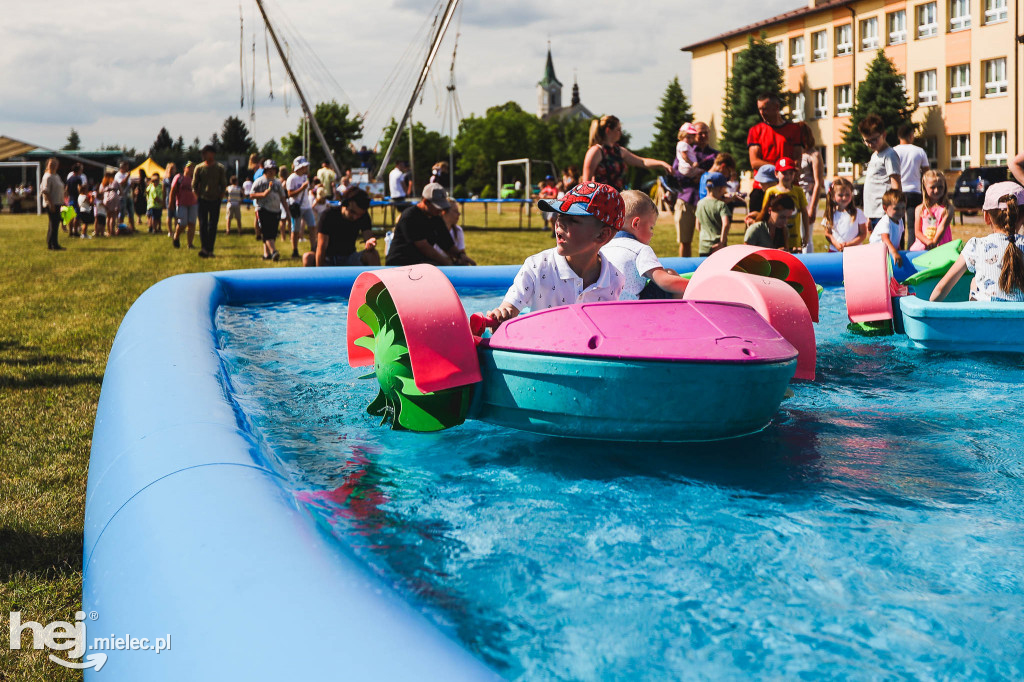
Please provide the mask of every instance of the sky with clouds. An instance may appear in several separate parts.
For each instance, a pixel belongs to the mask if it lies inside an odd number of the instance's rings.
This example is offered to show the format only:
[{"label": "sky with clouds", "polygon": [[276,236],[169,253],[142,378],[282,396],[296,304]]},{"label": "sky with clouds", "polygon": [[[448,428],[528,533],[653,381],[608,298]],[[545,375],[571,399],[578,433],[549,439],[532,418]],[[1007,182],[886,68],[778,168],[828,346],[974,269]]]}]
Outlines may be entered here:
[{"label": "sky with clouds", "polygon": [[[253,88],[252,40],[255,36],[255,119],[250,122],[248,106],[240,108],[240,5],[222,0],[183,0],[151,3],[111,0],[99,6],[56,0],[42,5],[30,3],[5,4],[0,30],[0,134],[51,147],[62,147],[71,127],[77,128],[85,149],[116,143],[147,150],[163,125],[176,137],[208,139],[229,115],[239,116],[251,127],[258,145],[296,129],[301,112],[294,93],[285,94],[286,74],[271,42],[269,74],[264,31],[254,0],[241,0],[246,88]],[[548,39],[567,106],[575,72],[583,101],[593,112],[617,114],[639,148],[650,139],[661,94],[674,75],[688,92],[690,59],[679,47],[799,7],[799,0],[733,0],[727,4],[683,3],[672,0],[594,0],[557,5],[544,0],[463,0],[436,60],[413,117],[431,128],[442,130],[454,41],[458,33],[455,79],[463,114],[481,114],[490,106],[512,100],[531,112],[536,110],[536,82],[542,77]],[[436,4],[415,0],[264,0],[270,17],[285,37],[300,84],[312,100],[334,98],[367,115],[366,143],[374,144],[390,116],[401,117],[426,48]]]}]

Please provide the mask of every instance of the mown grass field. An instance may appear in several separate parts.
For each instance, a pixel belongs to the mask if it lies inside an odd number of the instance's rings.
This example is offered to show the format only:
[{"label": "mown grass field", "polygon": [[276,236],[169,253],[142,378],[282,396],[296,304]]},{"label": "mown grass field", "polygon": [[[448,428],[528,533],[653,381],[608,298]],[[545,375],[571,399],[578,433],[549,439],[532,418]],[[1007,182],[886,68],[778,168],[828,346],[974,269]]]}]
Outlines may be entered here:
[{"label": "mown grass field", "polygon": [[[264,262],[253,235],[251,211],[243,211],[244,235],[218,236],[215,260],[198,259],[196,250],[172,249],[169,238],[141,233],[129,237],[83,240],[60,236],[66,251],[52,252],[45,250],[45,216],[0,214],[0,284],[5,298],[0,308],[0,620],[0,680],[80,680],[80,674],[48,662],[46,651],[27,649],[11,652],[6,645],[8,611],[21,611],[23,621],[73,620],[81,598],[82,529],[91,435],[104,369],[112,341],[126,311],[142,292],[158,281],[175,274],[241,268],[296,267],[285,244],[278,245],[284,259],[277,263]],[[480,265],[521,263],[525,257],[553,245],[535,212],[532,230],[518,230],[518,212],[509,209],[499,218],[492,207],[488,216],[489,230],[467,229],[467,251]],[[660,257],[676,256],[677,246],[670,214],[660,217],[652,246]],[[469,207],[464,224],[483,225],[482,207]],[[954,230],[957,236],[972,236],[985,230],[975,225]],[[734,223],[730,243],[742,241],[742,223]]]}]

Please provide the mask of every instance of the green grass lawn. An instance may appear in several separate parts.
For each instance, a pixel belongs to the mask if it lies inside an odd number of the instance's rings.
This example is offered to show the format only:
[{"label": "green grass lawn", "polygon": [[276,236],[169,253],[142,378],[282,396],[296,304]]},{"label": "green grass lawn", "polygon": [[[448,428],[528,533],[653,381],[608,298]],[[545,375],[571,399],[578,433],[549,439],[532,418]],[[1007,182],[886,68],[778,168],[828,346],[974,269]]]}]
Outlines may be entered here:
[{"label": "green grass lawn", "polygon": [[[252,211],[243,211],[244,235],[218,236],[215,260],[198,259],[196,250],[173,249],[168,237],[141,233],[128,237],[82,240],[60,235],[66,251],[52,252],[45,249],[45,216],[0,214],[0,282],[6,298],[0,309],[0,616],[4,621],[0,643],[0,680],[79,680],[80,674],[50,663],[44,650],[9,651],[5,641],[8,611],[22,611],[22,621],[72,620],[80,605],[83,515],[91,435],[106,361],[114,336],[127,310],[143,291],[166,277],[182,273],[244,268],[295,267],[297,261],[264,262],[252,231]],[[532,230],[518,230],[518,211],[508,209],[500,218],[491,207],[488,217],[489,230],[467,228],[467,252],[482,265],[520,263],[529,255],[554,245],[535,213]],[[671,215],[660,217],[652,245],[662,258],[678,254]],[[482,208],[470,207],[463,221],[469,225],[483,225]],[[734,224],[731,243],[742,240],[742,223]],[[291,250],[279,242],[279,249],[285,257]]]}]

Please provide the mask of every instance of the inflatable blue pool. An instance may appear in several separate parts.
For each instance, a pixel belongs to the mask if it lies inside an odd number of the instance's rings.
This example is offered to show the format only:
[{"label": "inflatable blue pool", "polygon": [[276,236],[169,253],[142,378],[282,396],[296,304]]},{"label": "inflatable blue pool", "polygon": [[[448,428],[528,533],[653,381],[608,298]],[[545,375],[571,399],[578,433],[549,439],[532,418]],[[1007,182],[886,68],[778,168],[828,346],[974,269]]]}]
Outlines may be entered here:
[{"label": "inflatable blue pool", "polygon": [[[245,271],[177,276],[152,287],[129,310],[115,340],[105,374],[94,434],[86,503],[83,603],[90,637],[171,638],[168,652],[111,652],[98,680],[311,679],[315,676],[385,680],[426,679],[493,679],[499,673],[456,634],[457,628],[394,588],[394,581],[333,538],[295,500],[280,462],[267,456],[232,390],[218,342],[217,308],[315,298],[344,299],[359,270],[338,268]],[[864,416],[834,411],[816,395],[814,407],[845,430],[843,447],[872,454],[855,469],[820,469],[797,462],[792,475],[825,477],[823,499],[837,496],[847,478],[878,486],[885,452],[899,447],[895,441],[876,441],[864,425],[850,423]],[[729,476],[722,476],[713,502],[725,514],[744,499],[769,500],[765,512],[799,496],[800,482],[790,490],[785,482],[744,481],[736,487],[750,492],[729,494]],[[848,394],[867,393],[875,347],[856,339],[849,350],[865,361],[837,369],[834,356],[824,357],[825,375],[849,385]],[[917,489],[927,477],[938,507],[963,505],[976,492],[967,474],[945,486],[936,473],[903,479],[884,490]],[[512,280],[517,266],[446,270],[457,289],[500,291]],[[807,536],[813,526],[800,519],[801,509],[790,509],[784,526],[771,531],[773,562],[795,552],[784,537],[794,527]],[[804,258],[816,280],[826,286],[839,284],[842,272],[839,256],[820,254]],[[687,634],[695,649],[711,647],[728,632],[699,630]],[[1014,666],[996,656],[991,669],[962,666],[951,669],[1010,673]],[[752,671],[771,662],[771,651],[747,652]],[[747,624],[754,634],[768,628],[775,616],[768,614]],[[816,434],[800,447],[811,459],[825,436]],[[666,264],[682,272],[693,270],[697,260],[667,259]],[[717,602],[722,609],[759,613],[758,600],[742,606]],[[745,534],[712,531],[725,548]],[[865,499],[857,502],[866,525],[875,516]],[[929,504],[915,499],[906,509],[920,517]],[[885,365],[897,377],[910,371],[903,361]],[[812,581],[823,567],[810,564],[800,581]],[[830,633],[836,626],[824,617],[814,631]],[[618,485],[597,480],[596,485],[612,497]],[[837,317],[821,324],[834,324],[843,316],[841,302],[831,301]],[[934,630],[935,623],[907,620],[907,626]],[[837,652],[844,646],[841,628],[831,634]],[[1009,600],[1020,602],[1020,591],[1003,586]],[[1006,557],[1015,571],[1017,544]],[[799,604],[776,604],[780,615]],[[850,596],[837,593],[829,599],[844,603]],[[654,455],[670,474],[675,466]],[[339,363],[344,363],[343,341],[339,341]],[[971,466],[957,461],[954,474]],[[683,598],[678,609],[696,608]],[[697,594],[703,585],[682,585]],[[915,607],[909,600],[902,607],[910,614]],[[781,439],[801,436],[791,429]],[[884,570],[897,570],[889,558]],[[787,488],[780,497],[772,486]]]}]

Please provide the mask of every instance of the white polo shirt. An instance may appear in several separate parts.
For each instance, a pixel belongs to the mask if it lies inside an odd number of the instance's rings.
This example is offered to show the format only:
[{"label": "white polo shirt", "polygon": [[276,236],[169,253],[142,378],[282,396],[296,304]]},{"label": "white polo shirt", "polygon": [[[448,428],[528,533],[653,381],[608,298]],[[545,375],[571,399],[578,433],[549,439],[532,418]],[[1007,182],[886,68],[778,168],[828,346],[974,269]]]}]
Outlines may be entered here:
[{"label": "white polo shirt", "polygon": [[503,301],[522,311],[527,308],[536,311],[575,303],[619,300],[625,281],[623,274],[607,258],[601,257],[601,269],[598,281],[584,289],[583,281],[570,267],[564,256],[559,255],[555,247],[527,257]]},{"label": "white polo shirt", "polygon": [[646,274],[654,269],[662,267],[660,262],[652,248],[633,237],[617,236],[601,249],[601,255],[609,260],[624,275],[624,286],[619,300],[637,300],[640,293],[646,285],[647,281]]}]

